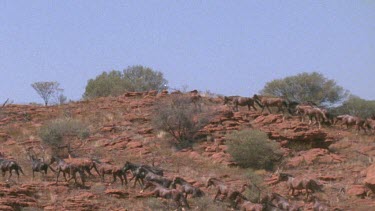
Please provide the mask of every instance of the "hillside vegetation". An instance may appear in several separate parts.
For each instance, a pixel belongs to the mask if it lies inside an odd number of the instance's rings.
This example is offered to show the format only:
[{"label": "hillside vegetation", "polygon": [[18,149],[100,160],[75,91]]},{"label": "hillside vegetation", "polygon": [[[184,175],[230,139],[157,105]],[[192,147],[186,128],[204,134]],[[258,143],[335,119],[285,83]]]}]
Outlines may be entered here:
[{"label": "hillside vegetation", "polygon": [[[254,203],[274,192],[280,194],[291,203],[302,207],[306,210],[312,209],[313,203],[306,199],[304,192],[291,196],[285,182],[280,181],[276,171],[290,174],[296,177],[307,177],[313,179],[323,187],[323,192],[317,192],[313,194],[329,206],[331,210],[370,210],[374,205],[374,173],[373,157],[375,153],[374,135],[366,134],[361,130],[357,136],[354,128],[344,129],[339,125],[323,125],[320,130],[317,125],[301,122],[299,116],[287,114],[260,112],[260,108],[256,111],[240,106],[238,112],[233,111],[232,104],[223,105],[223,98],[201,96],[198,101],[200,112],[192,113],[193,124],[199,120],[200,115],[210,112],[208,121],[197,131],[189,135],[191,144],[180,146],[170,132],[155,128],[154,119],[160,102],[165,102],[178,96],[185,96],[189,98],[195,94],[171,94],[164,92],[129,92],[117,97],[108,97],[69,103],[64,105],[43,107],[35,105],[5,105],[1,111],[0,126],[1,155],[5,158],[17,162],[23,169],[25,175],[21,174],[18,181],[15,171],[8,181],[9,171],[0,183],[1,195],[0,210],[20,210],[27,208],[50,210],[174,210],[178,207],[173,200],[156,198],[150,195],[152,187],[140,193],[141,188],[138,184],[133,189],[133,180],[123,187],[119,180],[111,184],[112,176],[107,174],[104,183],[93,169],[93,176],[85,175],[85,185],[81,185],[79,173],[77,177],[77,184],[72,180],[65,182],[61,174],[57,185],[55,173],[49,171],[46,177],[36,171],[34,180],[28,154],[32,153],[48,163],[53,155],[57,153],[68,162],[81,162],[85,159],[96,160],[103,165],[122,168],[127,161],[146,164],[163,169],[165,178],[181,177],[204,192],[205,196],[198,198],[188,197],[188,202],[192,210],[229,210],[233,208],[229,199],[213,201],[216,191],[215,187],[205,188],[209,178],[216,178],[222,181],[232,190],[240,190],[243,184],[249,184],[242,194]],[[232,149],[234,140],[241,140],[244,134],[231,132],[249,130],[262,131],[272,144],[272,148],[278,148],[274,158],[269,158],[266,170],[260,165],[256,164],[257,170],[237,166],[249,167],[254,160],[249,160],[249,165],[243,165],[243,160],[234,159],[230,153],[239,153],[238,149]],[[251,152],[263,156],[265,152],[259,149]],[[264,139],[264,135],[256,134],[255,141]],[[78,129],[67,128],[65,124],[71,125]],[[129,180],[132,174],[128,172],[127,176]],[[254,149],[259,145],[254,142]],[[55,162],[52,167],[57,167]]]}]

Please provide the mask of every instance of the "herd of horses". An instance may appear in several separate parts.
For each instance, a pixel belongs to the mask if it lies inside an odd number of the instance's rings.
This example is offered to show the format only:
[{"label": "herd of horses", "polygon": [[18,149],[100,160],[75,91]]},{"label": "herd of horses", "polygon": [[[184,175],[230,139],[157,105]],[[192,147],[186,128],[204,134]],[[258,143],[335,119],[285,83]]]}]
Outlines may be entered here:
[{"label": "herd of horses", "polygon": [[321,128],[321,124],[336,125],[349,129],[349,127],[354,126],[357,133],[359,133],[362,129],[367,135],[367,130],[374,134],[375,130],[375,115],[365,119],[357,116],[347,115],[349,114],[335,116],[326,109],[318,106],[312,102],[304,102],[300,103],[296,102],[290,102],[284,98],[278,97],[273,97],[263,96],[255,94],[253,97],[230,96],[226,96],[223,98],[224,104],[233,104],[233,111],[238,111],[240,106],[247,106],[250,111],[252,107],[257,112],[256,104],[262,109],[261,112],[262,114],[266,108],[270,114],[272,113],[270,107],[276,107],[277,109],[276,113],[282,112],[284,114],[288,113],[291,115],[296,115],[300,116],[300,119],[303,123],[307,117],[309,121],[308,125],[317,124],[320,129]]},{"label": "herd of horses", "polygon": [[[105,180],[105,175],[111,175],[113,178],[111,183],[115,183],[119,178],[122,185],[127,185],[134,179],[132,187],[135,188],[138,184],[141,188],[144,197],[153,196],[171,200],[176,204],[178,208],[184,208],[189,209],[188,198],[193,198],[202,197],[206,195],[204,191],[199,187],[193,185],[183,178],[178,176],[173,178],[169,178],[164,175],[164,170],[159,167],[143,164],[139,164],[126,161],[124,165],[120,166],[102,162],[96,159],[82,158],[72,158],[62,159],[56,156],[52,156],[48,162],[38,158],[34,155],[29,155],[33,177],[35,171],[41,173],[43,179],[45,179],[49,168],[55,173],[57,185],[59,181],[59,177],[61,173],[67,183],[73,179],[75,185],[80,185],[85,186],[86,178],[95,176],[91,172],[93,168],[103,183]],[[218,200],[228,202],[231,208],[246,211],[253,211],[270,210],[274,211],[281,210],[295,211],[302,210],[302,207],[294,204],[284,197],[277,193],[273,193],[260,197],[260,189],[254,184],[243,183],[241,188],[236,188],[229,184],[217,178],[212,177],[207,180],[205,187],[208,189],[213,186],[217,191],[213,199],[214,202]],[[328,206],[323,203],[315,196],[309,194],[318,191],[322,191],[321,187],[315,180],[303,178],[294,178],[291,174],[277,173],[279,182],[285,181],[293,197],[296,191],[303,191],[306,195],[306,201],[314,201],[314,210],[328,210]],[[16,173],[19,179],[20,172],[24,174],[20,165],[16,161],[0,156],[0,166],[3,176],[9,171],[8,181],[11,177],[13,172]],[[246,198],[244,193],[246,189],[250,190],[254,186],[258,188],[259,195],[257,203],[255,203]],[[81,180],[81,184],[77,183],[78,175]],[[131,174],[131,178],[128,180],[127,176]],[[150,192],[143,192],[151,188]]]}]

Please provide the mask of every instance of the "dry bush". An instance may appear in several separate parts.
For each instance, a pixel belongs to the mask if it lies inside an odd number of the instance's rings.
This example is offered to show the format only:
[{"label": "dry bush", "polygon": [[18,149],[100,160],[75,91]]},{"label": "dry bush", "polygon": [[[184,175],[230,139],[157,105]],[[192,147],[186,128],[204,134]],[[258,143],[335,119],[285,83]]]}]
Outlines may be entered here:
[{"label": "dry bush", "polygon": [[236,163],[240,166],[245,168],[264,169],[272,169],[275,162],[279,161],[282,156],[279,145],[275,142],[268,139],[267,134],[261,131],[255,130],[244,130],[242,131],[234,132],[227,136],[228,142],[228,151],[231,155]]},{"label": "dry bush", "polygon": [[189,146],[194,142],[199,131],[201,129],[208,123],[212,116],[212,114],[205,106],[199,105],[193,103],[190,96],[184,95],[176,95],[164,100],[159,103],[155,105],[155,114],[152,121],[154,128],[164,131],[171,135],[176,142],[176,145],[182,148]]},{"label": "dry bush", "polygon": [[59,147],[66,144],[70,144],[70,141],[74,138],[84,139],[89,136],[89,131],[86,125],[80,121],[76,119],[68,118],[59,118],[61,119],[56,119],[46,123],[41,128],[39,132],[39,137],[42,139],[43,143],[51,147],[53,151],[58,151]]}]

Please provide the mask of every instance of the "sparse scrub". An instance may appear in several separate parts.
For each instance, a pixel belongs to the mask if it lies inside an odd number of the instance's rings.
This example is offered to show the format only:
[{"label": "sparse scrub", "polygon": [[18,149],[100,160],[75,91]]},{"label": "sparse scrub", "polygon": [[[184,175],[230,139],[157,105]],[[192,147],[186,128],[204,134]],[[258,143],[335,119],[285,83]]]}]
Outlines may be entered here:
[{"label": "sparse scrub", "polygon": [[254,171],[253,169],[249,169],[245,174],[246,179],[249,181],[249,190],[248,188],[245,192],[245,196],[251,201],[254,202],[258,202],[260,199],[262,193],[266,187],[265,187],[263,183],[263,179],[261,171]]},{"label": "sparse scrub", "polygon": [[275,142],[268,140],[267,134],[263,132],[256,130],[244,130],[242,131],[234,132],[227,137],[229,146],[228,151],[232,156],[235,162],[240,166],[245,168],[264,169],[272,169],[274,165],[282,156],[279,145]]},{"label": "sparse scrub", "polygon": [[173,137],[176,142],[176,145],[183,148],[191,145],[194,141],[198,132],[209,122],[211,115],[209,111],[202,107],[198,108],[191,100],[190,96],[180,95],[176,95],[157,104],[155,108],[155,114],[152,121],[155,128],[159,130],[163,130]]},{"label": "sparse scrub", "polygon": [[40,138],[42,139],[43,143],[49,146],[54,150],[57,150],[58,147],[64,144],[68,144],[68,142],[72,140],[65,140],[68,138],[70,139],[75,137],[81,139],[85,138],[89,136],[89,131],[85,124],[78,120],[70,118],[62,118],[60,119],[56,119],[52,121],[47,123],[40,129],[39,134]]}]

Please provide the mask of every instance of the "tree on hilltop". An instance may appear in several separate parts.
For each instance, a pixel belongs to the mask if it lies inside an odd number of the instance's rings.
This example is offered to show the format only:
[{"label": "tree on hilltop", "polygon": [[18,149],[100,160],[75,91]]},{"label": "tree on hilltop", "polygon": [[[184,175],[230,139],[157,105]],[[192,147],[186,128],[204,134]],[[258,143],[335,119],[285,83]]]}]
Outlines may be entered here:
[{"label": "tree on hilltop", "polygon": [[160,91],[167,88],[167,80],[163,76],[163,72],[155,71],[150,68],[138,65],[136,66],[132,66],[125,69],[121,72],[121,71],[114,70],[109,72],[104,72],[98,76],[94,79],[90,79],[87,84],[83,97],[87,99],[99,97],[112,96],[117,96],[123,94],[124,92],[131,91],[141,92],[143,91],[156,90]]},{"label": "tree on hilltop", "polygon": [[286,77],[282,79],[278,79],[268,82],[265,86],[261,91],[261,94],[275,96],[284,97],[291,101],[304,102],[311,101],[319,105],[326,104],[334,104],[339,102],[345,99],[348,95],[348,91],[342,87],[336,84],[337,83],[333,80],[328,79],[321,74],[316,72],[308,73],[304,72],[293,76]]},{"label": "tree on hilltop", "polygon": [[56,96],[56,95],[61,93],[64,90],[58,87],[61,85],[58,82],[54,81],[52,82],[36,82],[32,84],[31,85],[42,99],[44,100],[45,104],[46,107],[50,101],[51,98]]}]

